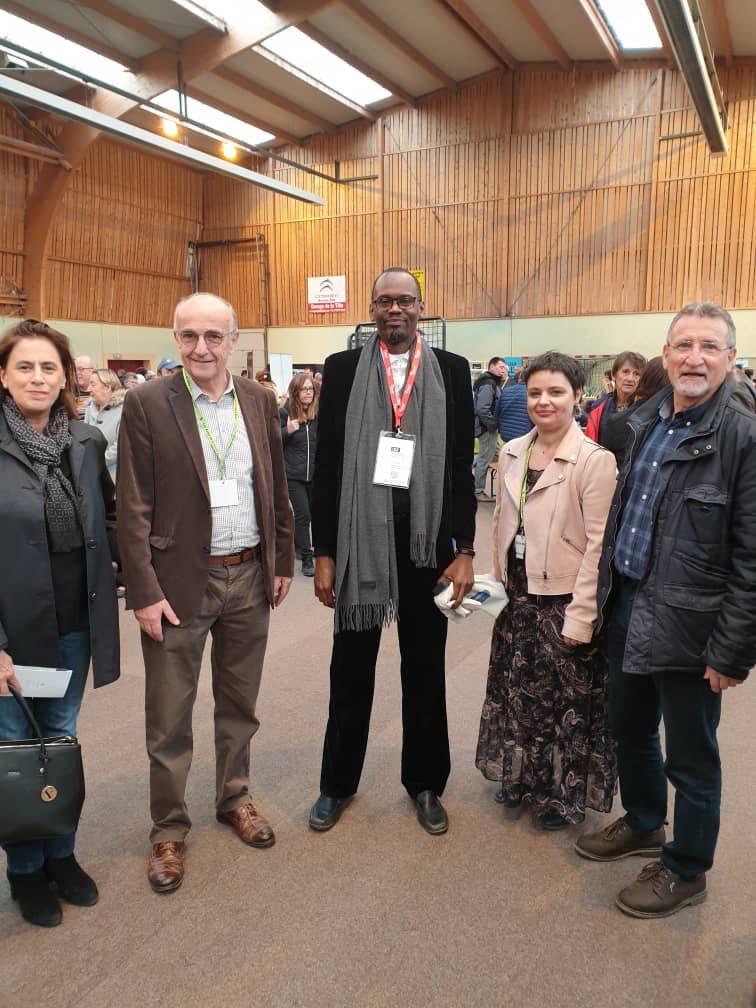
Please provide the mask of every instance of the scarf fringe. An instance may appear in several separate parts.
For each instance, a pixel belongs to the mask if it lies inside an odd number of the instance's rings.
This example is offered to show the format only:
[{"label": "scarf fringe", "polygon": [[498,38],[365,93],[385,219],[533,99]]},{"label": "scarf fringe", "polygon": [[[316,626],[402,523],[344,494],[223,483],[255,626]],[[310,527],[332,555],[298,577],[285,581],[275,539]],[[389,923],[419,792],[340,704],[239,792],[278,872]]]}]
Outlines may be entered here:
[{"label": "scarf fringe", "polygon": [[335,632],[350,631],[360,632],[380,627],[387,627],[398,618],[398,599],[389,599],[387,603],[360,603],[337,607],[335,618]]},{"label": "scarf fringe", "polygon": [[436,567],[436,546],[435,539],[429,542],[426,533],[422,531],[418,531],[412,535],[410,547],[410,554],[413,564],[417,567]]}]

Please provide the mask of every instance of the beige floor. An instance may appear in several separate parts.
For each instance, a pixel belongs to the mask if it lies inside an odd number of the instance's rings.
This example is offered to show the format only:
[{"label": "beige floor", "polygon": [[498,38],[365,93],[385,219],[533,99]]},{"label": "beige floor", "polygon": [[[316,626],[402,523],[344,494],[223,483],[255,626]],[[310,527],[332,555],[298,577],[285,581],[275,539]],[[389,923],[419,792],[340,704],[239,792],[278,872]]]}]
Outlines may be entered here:
[{"label": "beige floor", "polygon": [[[312,599],[312,583],[298,574],[289,600],[273,620],[260,708],[262,726],[253,746],[254,798],[277,830],[277,845],[264,852],[247,848],[214,819],[212,741],[208,676],[203,677],[195,721],[195,757],[188,794],[194,821],[183,888],[170,896],[156,897],[146,885],[147,793],[142,717],[143,675],[132,614],[122,618],[123,676],[116,685],[87,694],[80,725],[87,767],[88,792],[77,853],[99,883],[102,899],[95,909],[66,908],[62,927],[46,931],[25,925],[0,881],[0,1008],[185,1008],[317,1008],[432,1005],[441,1008],[574,1005],[750,1008],[756,979],[756,825],[753,774],[756,681],[726,695],[721,739],[725,769],[724,811],[716,868],[710,873],[708,902],[665,921],[645,922],[626,918],[613,907],[615,892],[643,866],[639,859],[604,866],[579,859],[572,851],[575,830],[553,835],[534,830],[528,816],[509,818],[492,800],[493,789],[472,766],[485,679],[490,625],[482,614],[463,627],[451,628],[448,650],[448,701],[454,768],[445,799],[452,823],[448,835],[434,839],[421,831],[398,781],[400,724],[395,632],[386,632],[380,662],[370,745],[360,793],[337,827],[323,836],[307,830],[307,811],[317,792],[322,731],[326,714],[330,615]],[[491,505],[481,505],[478,550],[489,535]]]}]

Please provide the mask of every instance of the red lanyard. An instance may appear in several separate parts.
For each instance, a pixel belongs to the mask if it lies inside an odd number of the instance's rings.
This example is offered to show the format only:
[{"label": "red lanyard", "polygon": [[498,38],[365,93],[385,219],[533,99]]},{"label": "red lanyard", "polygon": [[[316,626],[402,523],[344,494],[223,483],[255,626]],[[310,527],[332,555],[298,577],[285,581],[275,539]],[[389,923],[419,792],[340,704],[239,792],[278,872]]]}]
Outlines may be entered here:
[{"label": "red lanyard", "polygon": [[385,368],[389,392],[394,415],[395,426],[398,432],[401,428],[401,421],[406,410],[410,395],[413,389],[421,357],[421,342],[419,334],[416,338],[415,350],[412,357],[408,374],[404,386],[401,401],[397,401],[396,387],[389,353],[383,343],[379,343]]}]

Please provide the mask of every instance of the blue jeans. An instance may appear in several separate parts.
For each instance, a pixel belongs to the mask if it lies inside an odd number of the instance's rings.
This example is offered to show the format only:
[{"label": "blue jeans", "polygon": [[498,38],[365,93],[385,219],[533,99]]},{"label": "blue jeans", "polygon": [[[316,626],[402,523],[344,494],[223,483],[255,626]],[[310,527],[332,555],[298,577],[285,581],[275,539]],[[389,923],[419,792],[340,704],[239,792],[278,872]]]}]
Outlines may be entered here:
[{"label": "blue jeans", "polygon": [[[80,709],[90,660],[90,640],[89,629],[69,633],[59,638],[59,667],[72,669],[73,673],[65,695],[60,698],[36,698],[28,701],[37,720],[43,736],[75,735],[77,718]],[[75,833],[68,836],[2,845],[7,855],[7,871],[14,874],[25,874],[40,870],[46,860],[64,858],[74,853]],[[34,731],[13,697],[0,697],[0,739],[18,739],[31,737]]]},{"label": "blue jeans", "polygon": [[[675,787],[673,839],[664,845],[661,859],[668,868],[685,879],[692,879],[712,867],[719,827],[721,792],[721,766],[716,734],[721,712],[721,693],[712,693],[702,666],[700,677],[683,673],[628,674],[623,672],[625,641],[637,583],[620,577],[609,619],[608,642],[609,683],[608,698],[610,728],[618,744],[620,793],[629,826],[642,834],[657,830],[665,821],[667,809],[667,780]],[[659,725],[664,718],[666,759],[662,759]]]}]

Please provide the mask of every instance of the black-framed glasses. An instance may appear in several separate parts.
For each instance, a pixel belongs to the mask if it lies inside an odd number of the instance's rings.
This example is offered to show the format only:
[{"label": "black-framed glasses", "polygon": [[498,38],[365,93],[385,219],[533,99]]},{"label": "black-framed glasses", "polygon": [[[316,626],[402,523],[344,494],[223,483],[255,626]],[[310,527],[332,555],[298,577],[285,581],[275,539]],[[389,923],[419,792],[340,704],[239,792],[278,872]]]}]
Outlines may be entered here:
[{"label": "black-framed glasses", "polygon": [[391,297],[386,295],[382,295],[374,298],[373,304],[377,307],[383,309],[389,309],[393,306],[394,302],[402,309],[407,309],[412,307],[416,304],[418,300],[417,296],[409,295],[401,295],[397,297]]},{"label": "black-framed glasses", "polygon": [[202,337],[207,345],[215,347],[219,346],[227,336],[235,330],[231,330],[223,332],[214,330],[209,330],[201,334],[191,330],[182,330],[177,335],[182,345],[188,348],[193,348]]}]

